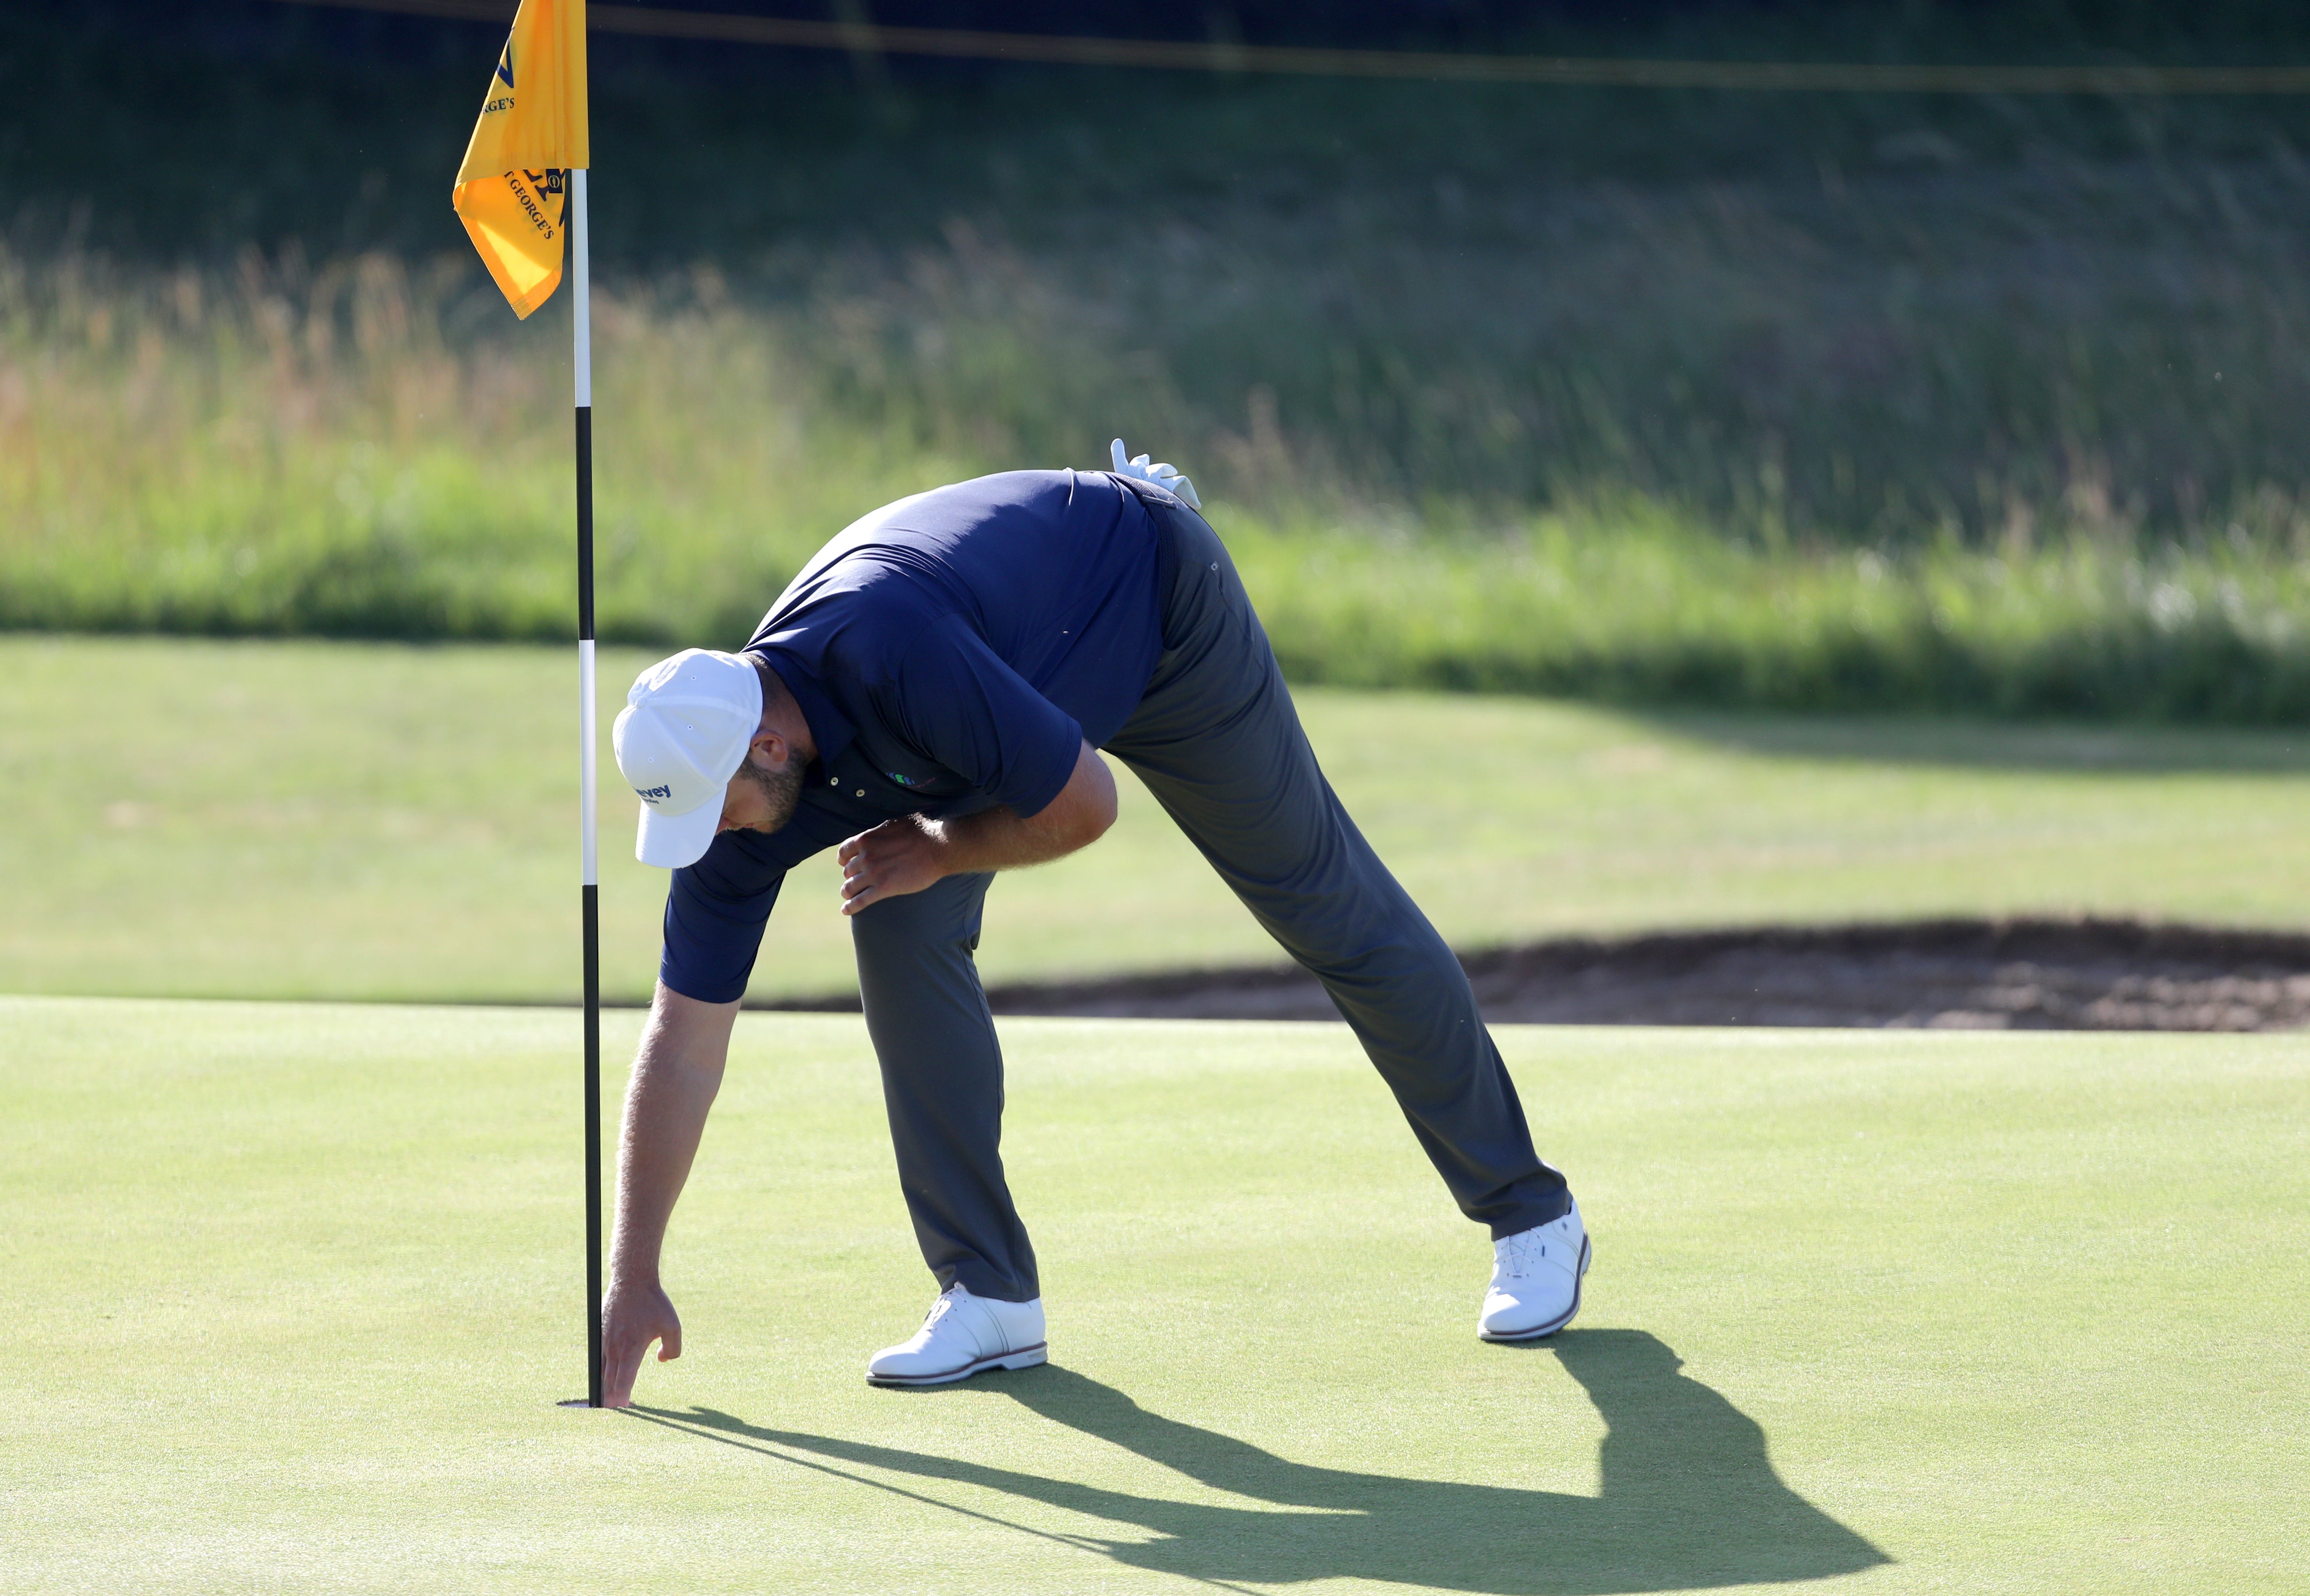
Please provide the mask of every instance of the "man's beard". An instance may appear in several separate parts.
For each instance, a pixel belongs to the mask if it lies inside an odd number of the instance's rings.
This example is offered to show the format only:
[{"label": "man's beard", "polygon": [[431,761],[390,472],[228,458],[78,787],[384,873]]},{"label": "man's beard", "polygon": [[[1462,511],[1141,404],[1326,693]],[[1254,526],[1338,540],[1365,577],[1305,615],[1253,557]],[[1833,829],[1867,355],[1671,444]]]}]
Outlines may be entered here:
[{"label": "man's beard", "polygon": [[791,820],[798,804],[806,764],[797,756],[790,755],[788,760],[777,769],[764,770],[748,759],[742,763],[739,773],[758,787],[765,800],[769,814],[768,823],[760,828],[770,833],[782,829]]}]

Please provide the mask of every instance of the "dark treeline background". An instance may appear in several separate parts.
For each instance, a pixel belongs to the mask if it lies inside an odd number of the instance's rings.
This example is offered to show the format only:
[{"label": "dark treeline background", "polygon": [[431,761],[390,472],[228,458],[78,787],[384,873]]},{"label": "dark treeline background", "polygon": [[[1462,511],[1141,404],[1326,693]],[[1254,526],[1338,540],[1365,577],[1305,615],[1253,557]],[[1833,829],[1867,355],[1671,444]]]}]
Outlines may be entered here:
[{"label": "dark treeline background", "polygon": [[[1027,228],[1039,213],[1131,195],[1160,207],[1246,186],[1598,178],[1654,183],[1812,174],[1825,162],[1870,169],[1894,164],[2010,160],[2053,150],[2089,158],[2257,157],[2310,134],[2303,99],[2123,100],[1560,89],[1301,80],[888,57],[596,34],[592,48],[599,179],[627,190],[599,221],[595,248],[611,264],[747,258],[796,231],[930,237],[951,214],[992,210]],[[456,239],[441,195],[474,111],[473,65],[502,39],[501,26],[257,0],[15,0],[0,17],[0,217],[20,247],[66,242],[168,261],[297,241],[309,253],[444,249]],[[1409,48],[1698,58],[2249,65],[2310,57],[2310,11],[2266,0],[2071,4],[2054,0],[1796,4],[1785,0],[1270,0],[1265,4],[892,0],[823,6],[640,0],[643,6],[1006,30]]]}]

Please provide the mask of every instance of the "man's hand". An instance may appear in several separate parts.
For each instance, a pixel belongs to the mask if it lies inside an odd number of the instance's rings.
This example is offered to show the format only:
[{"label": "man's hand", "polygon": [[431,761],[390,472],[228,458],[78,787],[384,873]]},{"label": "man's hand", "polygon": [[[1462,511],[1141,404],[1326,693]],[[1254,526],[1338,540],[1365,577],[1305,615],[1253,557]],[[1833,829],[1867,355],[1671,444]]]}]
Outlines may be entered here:
[{"label": "man's hand", "polygon": [[639,1283],[613,1279],[605,1297],[603,1311],[604,1402],[610,1408],[628,1407],[643,1356],[652,1342],[659,1342],[658,1361],[668,1361],[681,1357],[682,1325],[670,1300],[656,1281]]},{"label": "man's hand", "polygon": [[723,1074],[737,1002],[708,1003],[673,992],[660,983],[627,1093],[619,1161],[618,1199],[603,1319],[605,1403],[627,1406],[645,1353],[653,1341],[660,1343],[661,1362],[681,1356],[682,1324],[659,1282],[659,1263],[664,1231],[690,1169]]},{"label": "man's hand", "polygon": [[922,891],[949,872],[942,865],[947,841],[935,822],[925,822],[914,816],[902,816],[881,824],[840,844],[837,859],[842,870],[842,912],[846,916],[882,898]]},{"label": "man's hand", "polygon": [[843,871],[842,914],[850,915],[885,898],[919,892],[947,875],[1003,870],[1041,863],[1072,853],[1098,839],[1115,821],[1117,802],[1113,777],[1095,750],[1082,743],[1069,782],[1046,807],[1027,818],[1005,807],[948,821],[932,821],[910,815],[886,821],[842,843],[837,859]]}]

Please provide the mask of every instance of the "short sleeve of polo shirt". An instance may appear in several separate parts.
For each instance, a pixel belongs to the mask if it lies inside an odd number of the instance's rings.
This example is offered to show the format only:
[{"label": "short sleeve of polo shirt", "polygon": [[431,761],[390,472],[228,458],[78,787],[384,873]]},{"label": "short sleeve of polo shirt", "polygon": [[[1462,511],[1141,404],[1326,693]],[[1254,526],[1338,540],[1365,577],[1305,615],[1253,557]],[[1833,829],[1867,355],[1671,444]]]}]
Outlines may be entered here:
[{"label": "short sleeve of polo shirt", "polygon": [[855,828],[845,817],[804,803],[784,830],[769,835],[738,830],[718,834],[699,861],[672,872],[664,915],[660,979],[670,990],[699,1002],[719,1003],[738,1001],[745,993],[767,922],[777,901],[786,872],[804,859],[838,842]]},{"label": "short sleeve of polo shirt", "polygon": [[1024,817],[1038,813],[1056,797],[1072,776],[1083,737],[1077,721],[1046,699],[996,655],[965,617],[951,613],[925,629],[904,655],[892,681],[878,693],[890,723],[909,743],[989,797]]},{"label": "short sleeve of polo shirt", "polygon": [[663,939],[659,979],[671,990],[705,1003],[734,1002],[743,996],[767,921],[777,898],[785,872],[732,834],[723,834],[698,863],[673,871],[663,920]]}]

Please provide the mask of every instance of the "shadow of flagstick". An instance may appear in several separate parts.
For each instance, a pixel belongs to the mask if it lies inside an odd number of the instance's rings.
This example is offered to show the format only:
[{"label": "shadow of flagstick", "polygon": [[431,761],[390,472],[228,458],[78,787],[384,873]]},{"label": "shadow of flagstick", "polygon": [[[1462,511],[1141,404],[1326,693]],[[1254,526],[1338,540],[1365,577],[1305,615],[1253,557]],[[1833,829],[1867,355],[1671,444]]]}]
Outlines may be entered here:
[{"label": "shadow of flagstick", "polygon": [[[636,1406],[615,1410],[682,1433],[728,1445],[960,1516],[1069,1548],[1100,1554],[1111,1549],[1107,1542],[1039,1529],[960,1505],[783,1450],[761,1440],[777,1433],[754,1428],[711,1410],[696,1410],[690,1413]],[[1200,1579],[1196,1582],[1251,1596],[1258,1594],[1218,1580]]]},{"label": "shadow of flagstick", "polygon": [[[1599,1496],[1402,1478],[1296,1464],[1241,1440],[1152,1414],[1116,1389],[1055,1366],[1002,1380],[992,1387],[1048,1419],[1113,1444],[1216,1489],[1287,1510],[1168,1501],[960,1460],[756,1427],[713,1410],[643,1417],[898,1473],[971,1485],[1140,1529],[1153,1539],[1109,1540],[1008,1526],[1138,1566],[1215,1584],[1360,1578],[1512,1596],[1589,1596],[1829,1577],[1886,1563],[1884,1554],[1787,1488],[1770,1466],[1762,1429],[1716,1392],[1683,1376],[1672,1350],[1641,1331],[1568,1331],[1549,1349],[1589,1393],[1607,1424]],[[825,1468],[811,1459],[772,1453],[788,1462]]]}]

